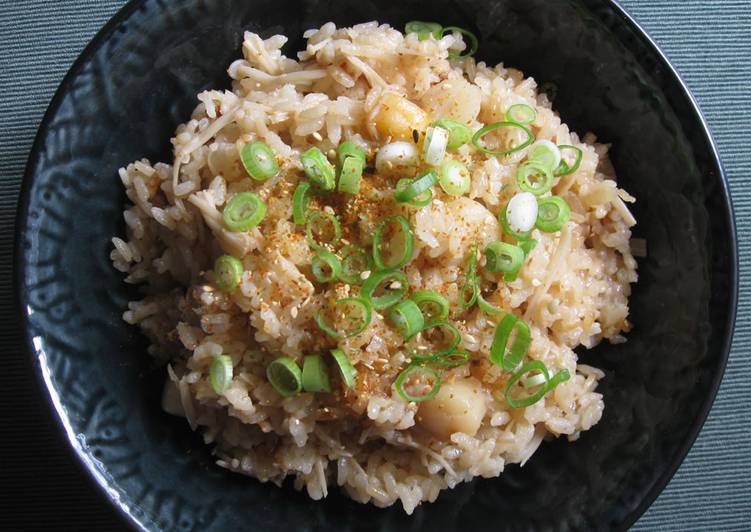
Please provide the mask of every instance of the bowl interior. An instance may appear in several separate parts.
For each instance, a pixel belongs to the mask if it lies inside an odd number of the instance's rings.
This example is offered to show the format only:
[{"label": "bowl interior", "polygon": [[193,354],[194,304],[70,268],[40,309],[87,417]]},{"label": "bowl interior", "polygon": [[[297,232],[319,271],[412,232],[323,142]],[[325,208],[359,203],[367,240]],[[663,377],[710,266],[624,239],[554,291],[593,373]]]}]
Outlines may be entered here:
[{"label": "bowl interior", "polygon": [[[28,337],[55,405],[81,457],[116,503],[141,526],[156,529],[382,529],[518,529],[623,528],[635,520],[657,494],[687,451],[705,416],[723,369],[732,322],[735,289],[735,243],[726,190],[715,154],[700,119],[673,73],[642,35],[611,2],[519,0],[433,2],[428,16],[422,2],[216,0],[170,3],[148,0],[130,3],[86,51],[64,83],[50,109],[30,159],[19,239],[21,299],[28,323]],[[410,519],[397,507],[379,509],[354,503],[334,490],[325,503],[314,502],[287,486],[281,490],[216,468],[199,435],[190,432],[185,422],[160,412],[159,397],[165,369],[154,366],[140,333],[120,320],[127,301],[138,296],[109,264],[110,237],[124,232],[121,213],[125,201],[116,169],[139,157],[171,162],[169,140],[177,124],[187,119],[200,89],[229,86],[225,69],[239,54],[244,30],[288,35],[287,56],[302,48],[302,31],[332,19],[340,26],[375,19],[400,27],[408,20],[426,18],[469,28],[480,37],[480,59],[520,68],[555,96],[554,106],[574,131],[595,131],[600,141],[613,143],[611,154],[621,184],[637,198],[635,237],[647,239],[648,257],[639,261],[639,280],[631,300],[632,331],[626,344],[580,351],[582,360],[607,371],[600,390],[606,397],[603,421],[573,444],[560,440],[546,443],[523,469],[510,465],[500,479],[481,479],[442,493],[436,503],[421,505]]]}]

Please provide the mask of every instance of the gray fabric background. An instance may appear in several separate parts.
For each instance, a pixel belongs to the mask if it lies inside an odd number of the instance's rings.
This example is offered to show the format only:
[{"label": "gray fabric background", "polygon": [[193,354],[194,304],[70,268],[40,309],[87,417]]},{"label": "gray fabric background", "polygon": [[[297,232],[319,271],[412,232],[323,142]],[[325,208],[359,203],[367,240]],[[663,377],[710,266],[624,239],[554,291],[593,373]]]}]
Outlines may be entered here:
[{"label": "gray fabric background", "polygon": [[[102,530],[119,528],[121,524],[66,453],[62,439],[53,430],[28,373],[27,358],[21,349],[12,295],[12,248],[16,203],[26,160],[41,117],[65,72],[95,33],[123,4],[124,0],[0,0],[0,361],[0,400],[3,450],[0,454],[0,529],[53,528],[75,530]],[[659,44],[683,76],[699,102],[718,143],[732,191],[739,234],[741,274],[739,312],[732,352],[722,387],[707,422],[688,457],[663,494],[637,524],[635,530],[748,530],[751,505],[749,426],[751,422],[751,360],[748,355],[751,344],[751,240],[747,236],[751,230],[751,149],[751,0],[622,0],[624,6]]]}]

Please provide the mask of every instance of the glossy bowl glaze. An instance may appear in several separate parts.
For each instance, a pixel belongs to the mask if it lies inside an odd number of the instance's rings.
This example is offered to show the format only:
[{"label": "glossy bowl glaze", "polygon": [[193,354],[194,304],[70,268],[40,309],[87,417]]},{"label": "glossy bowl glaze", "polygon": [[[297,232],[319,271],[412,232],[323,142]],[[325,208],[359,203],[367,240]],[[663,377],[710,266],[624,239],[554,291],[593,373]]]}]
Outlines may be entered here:
[{"label": "glossy bowl glaze", "polygon": [[[625,529],[639,517],[669,480],[693,442],[709,410],[724,369],[735,316],[737,255],[732,211],[720,163],[706,125],[685,86],[659,50],[615,2],[602,0],[468,0],[432,2],[430,15],[419,1],[187,0],[183,2],[132,1],[97,35],[68,73],[49,108],[30,156],[20,210],[17,243],[17,287],[29,350],[71,447],[99,486],[133,526],[153,530],[500,530]],[[631,300],[632,331],[626,344],[580,351],[581,359],[607,371],[600,389],[607,405],[601,422],[572,445],[561,439],[544,445],[523,469],[513,465],[499,479],[479,479],[442,493],[435,503],[422,505],[408,518],[398,505],[384,510],[352,502],[336,491],[319,503],[287,486],[281,489],[227,472],[213,465],[209,451],[183,421],[161,413],[158,399],[165,369],[153,366],[140,333],[120,320],[127,301],[137,296],[109,263],[110,236],[123,233],[122,212],[125,200],[116,169],[139,157],[170,161],[169,139],[178,123],[186,120],[201,89],[229,86],[225,68],[239,53],[243,30],[290,35],[288,55],[301,47],[301,32],[331,19],[341,25],[376,19],[401,27],[410,19],[427,19],[469,27],[481,37],[480,58],[517,67],[546,86],[565,122],[578,132],[592,131],[613,146],[611,154],[621,184],[637,198],[635,236],[647,239],[649,255],[639,261],[639,280]]]}]

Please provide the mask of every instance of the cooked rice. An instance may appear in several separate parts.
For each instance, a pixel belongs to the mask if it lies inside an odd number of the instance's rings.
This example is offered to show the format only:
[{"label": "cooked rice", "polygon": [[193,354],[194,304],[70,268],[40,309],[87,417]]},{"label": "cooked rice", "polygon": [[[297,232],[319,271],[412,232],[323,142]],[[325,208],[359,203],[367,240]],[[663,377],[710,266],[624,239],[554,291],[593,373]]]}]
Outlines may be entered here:
[{"label": "cooked rice", "polygon": [[[178,127],[174,139],[175,165],[139,160],[118,172],[131,203],[124,213],[128,239],[114,238],[111,259],[129,283],[141,283],[146,294],[143,300],[130,303],[123,319],[142,328],[152,341],[151,353],[170,361],[164,409],[185,416],[192,427],[202,427],[206,443],[214,445],[218,465],[279,485],[288,475],[315,500],[326,496],[333,482],[356,500],[386,507],[399,500],[408,514],[423,501],[434,501],[441,490],[477,476],[498,477],[506,464],[527,462],[543,440],[564,435],[572,442],[600,420],[605,403],[596,388],[603,371],[577,363],[576,346],[592,347],[605,338],[615,343],[625,341],[630,286],[637,278],[628,229],[636,222],[624,203],[634,199],[618,188],[605,146],[568,130],[534,80],[511,68],[448,60],[448,52],[465,47],[459,34],[423,41],[372,21],[338,30],[332,22],[304,34],[308,44],[296,61],[280,53],[288,38],[278,35],[265,39],[246,31],[242,58],[229,65],[233,91],[203,91],[191,119]],[[573,377],[526,409],[511,409],[501,393],[509,375],[487,361],[497,318],[472,308],[457,323],[473,362],[444,373],[444,386],[470,376],[481,382],[485,415],[476,434],[456,432],[446,439],[434,437],[420,426],[420,409],[393,392],[392,381],[407,360],[398,335],[378,312],[365,332],[340,342],[359,371],[357,388],[351,391],[282,398],[265,379],[266,364],[283,353],[300,361],[303,355],[335,346],[312,321],[324,302],[348,292],[343,284],[314,285],[309,270],[311,255],[300,228],[291,222],[291,194],[302,175],[299,153],[314,144],[326,153],[347,138],[366,148],[371,157],[382,142],[373,123],[384,93],[402,94],[436,117],[449,115],[473,127],[501,120],[510,104],[524,103],[536,108],[535,137],[583,149],[581,168],[558,181],[553,189],[571,205],[572,218],[560,233],[533,233],[538,242],[515,281],[500,284],[486,299],[525,319],[533,331],[528,357],[543,361],[552,371],[565,368]],[[516,191],[515,172],[525,150],[500,158],[486,156],[464,145],[457,154],[472,170],[471,192],[455,200],[436,188],[433,203],[417,210],[381,199],[391,195],[394,182],[381,176],[365,177],[362,192],[346,207],[356,215],[352,237],[368,245],[375,226],[382,216],[398,212],[410,218],[416,237],[415,257],[405,268],[411,288],[437,290],[456,303],[470,245],[499,239],[498,210]],[[226,230],[220,212],[232,194],[252,189],[269,204],[263,224],[244,234]],[[265,141],[277,154],[282,172],[263,183],[249,179],[239,159],[239,148],[255,138]],[[229,296],[216,287],[211,269],[215,258],[225,252],[242,259],[245,270],[238,290]],[[208,381],[209,364],[221,352],[233,359],[234,376],[229,389],[217,396]]]}]

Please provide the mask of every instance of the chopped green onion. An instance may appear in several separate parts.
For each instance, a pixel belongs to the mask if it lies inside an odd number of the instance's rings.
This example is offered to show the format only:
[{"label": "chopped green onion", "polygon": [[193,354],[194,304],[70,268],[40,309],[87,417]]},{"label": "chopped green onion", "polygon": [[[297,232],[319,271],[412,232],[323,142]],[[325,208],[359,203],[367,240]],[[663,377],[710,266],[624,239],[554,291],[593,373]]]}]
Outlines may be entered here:
[{"label": "chopped green onion", "polygon": [[419,202],[419,206],[423,206],[425,199],[429,202],[432,197],[431,189],[436,183],[439,180],[433,171],[428,171],[412,180],[405,181],[401,180],[398,182],[394,195],[396,201],[402,203],[409,203],[415,205]]},{"label": "chopped green onion", "polygon": [[428,324],[408,341],[407,346],[407,350],[411,352],[415,358],[419,358],[426,355],[432,356],[437,355],[444,355],[455,351],[461,340],[461,333],[452,323],[445,321]]},{"label": "chopped green onion", "polygon": [[358,194],[360,189],[360,184],[362,176],[364,164],[364,160],[353,156],[345,157],[344,163],[342,165],[339,177],[338,187],[338,191],[353,194]]},{"label": "chopped green onion", "polygon": [[531,145],[527,153],[527,157],[528,161],[532,161],[537,163],[548,169],[552,173],[559,165],[561,161],[561,153],[558,147],[550,141],[541,139]]},{"label": "chopped green onion", "polygon": [[463,309],[468,309],[476,303],[479,291],[478,287],[476,267],[477,263],[477,247],[474,243],[471,248],[467,268],[465,274],[464,282],[461,289],[461,305]]},{"label": "chopped green onion", "polygon": [[[406,292],[408,287],[408,281],[406,275],[402,272],[398,270],[383,270],[371,273],[363,283],[361,290],[361,296],[369,300],[374,308],[379,310],[387,308],[395,304],[401,300]],[[376,295],[379,288],[383,289],[383,294]]]},{"label": "chopped green onion", "polygon": [[[334,246],[341,240],[341,225],[335,214],[324,211],[313,211],[307,216],[306,227],[306,234],[309,245],[315,249],[325,249],[325,245]],[[329,234],[326,234],[327,230]]]},{"label": "chopped green onion", "polygon": [[472,136],[472,130],[466,125],[456,120],[445,118],[443,118],[436,121],[434,125],[442,128],[450,132],[446,149],[450,151],[455,150],[468,142]]},{"label": "chopped green onion", "polygon": [[344,283],[359,285],[363,283],[362,273],[372,269],[372,258],[364,249],[357,245],[349,244],[341,249],[339,253],[341,260],[341,270],[339,277]]},{"label": "chopped green onion", "polygon": [[448,143],[449,137],[449,131],[439,126],[436,126],[427,128],[424,144],[423,156],[425,163],[432,166],[436,166],[440,165],[444,158]]},{"label": "chopped green onion", "polygon": [[331,354],[338,366],[342,380],[347,388],[353,388],[356,383],[357,370],[356,370],[347,356],[342,349],[335,348],[330,351]]},{"label": "chopped green onion", "polygon": [[[504,394],[507,404],[513,408],[523,408],[531,405],[542,399],[549,390],[547,384],[550,379],[549,373],[544,363],[538,360],[531,360],[526,363],[516,372],[511,377],[507,382],[505,387]],[[543,377],[544,381],[535,392],[530,395],[523,397],[513,397],[511,393],[513,386],[527,374],[534,371],[539,371]]]},{"label": "chopped green onion", "polygon": [[425,324],[429,324],[446,320],[449,315],[449,303],[445,297],[436,292],[428,290],[415,291],[410,297],[416,304],[423,314]]},{"label": "chopped green onion", "polygon": [[543,232],[555,232],[560,230],[568,222],[570,215],[570,208],[566,201],[560,196],[550,196],[539,199],[538,204],[538,214],[536,223],[536,227]]},{"label": "chopped green onion", "polygon": [[414,301],[409,298],[398,303],[391,308],[389,312],[389,316],[390,320],[404,338],[409,339],[424,328],[424,318],[420,309]]},{"label": "chopped green onion", "polygon": [[527,161],[519,165],[517,172],[517,181],[519,188],[523,191],[531,193],[537,196],[544,194],[550,191],[553,185],[554,177],[550,169],[535,161]]},{"label": "chopped green onion", "polygon": [[479,308],[484,312],[489,315],[496,315],[501,313],[502,309],[493,305],[486,300],[485,300],[480,291],[478,285],[477,299],[477,303]]},{"label": "chopped green onion", "polygon": [[470,173],[466,166],[458,161],[450,160],[445,162],[441,165],[439,183],[441,187],[447,194],[455,196],[460,196],[467,193],[470,189],[471,181]]},{"label": "chopped green onion", "polygon": [[267,209],[266,205],[259,196],[251,192],[241,192],[232,197],[223,210],[223,220],[228,229],[234,232],[247,231],[258,225],[266,215]]},{"label": "chopped green onion", "polygon": [[529,239],[519,240],[517,244],[524,252],[525,258],[530,254],[533,249],[537,246],[538,242],[537,240],[530,238]]},{"label": "chopped green onion", "polygon": [[230,356],[222,354],[215,356],[209,368],[209,381],[212,388],[216,394],[220,395],[228,389],[231,383],[233,376],[233,362]]},{"label": "chopped green onion", "polygon": [[265,180],[276,175],[279,171],[279,167],[273,152],[263,141],[254,141],[243,146],[240,154],[242,163],[250,177],[256,180]]},{"label": "chopped green onion", "polygon": [[312,190],[310,182],[306,181],[301,181],[296,188],[293,197],[293,220],[295,224],[301,225],[305,224],[307,212],[312,194]]},{"label": "chopped green onion", "polygon": [[[425,207],[431,203],[433,195],[432,188],[428,188],[407,203],[415,207]],[[413,184],[413,180],[408,178],[402,178],[396,183],[395,190],[395,195],[400,194]]]},{"label": "chopped green onion", "polygon": [[[441,379],[439,373],[431,367],[417,364],[413,364],[408,366],[398,375],[394,383],[394,387],[400,397],[406,401],[411,401],[418,402],[433,399],[440,389]],[[421,393],[416,395],[408,392],[404,385],[411,384],[411,388],[417,385],[425,386],[429,384],[423,381],[427,380],[432,380],[431,387],[426,393]]]},{"label": "chopped green onion", "polygon": [[[380,269],[396,269],[400,268],[409,262],[412,258],[414,243],[413,231],[409,222],[406,218],[400,215],[394,215],[386,218],[378,225],[374,234],[372,248],[375,265]],[[392,224],[397,226],[401,237],[394,235],[384,242],[384,234]]]},{"label": "chopped green onion", "polygon": [[334,281],[340,276],[342,268],[339,258],[331,252],[324,250],[318,250],[314,256],[311,263],[312,272],[318,282],[323,283]]},{"label": "chopped green onion", "polygon": [[238,259],[229,255],[223,255],[216,259],[214,266],[215,281],[220,290],[230,293],[235,291],[239,283],[244,270],[242,262]]},{"label": "chopped green onion", "polygon": [[485,267],[488,271],[516,275],[521,267],[525,257],[524,251],[519,246],[499,241],[489,243],[485,250],[486,262]]},{"label": "chopped green onion", "polygon": [[462,28],[454,26],[449,26],[442,29],[441,36],[442,36],[449,32],[457,32],[466,36],[469,38],[469,45],[467,51],[461,54],[457,54],[453,52],[449,53],[449,58],[454,59],[459,59],[471,56],[477,51],[479,44],[477,37],[471,32]]},{"label": "chopped green onion", "polygon": [[[559,145],[558,147],[562,155],[560,163],[554,172],[554,176],[561,176],[570,174],[576,171],[580,166],[583,154],[582,150],[576,146],[568,145]],[[569,165],[564,159],[563,154],[566,151],[575,151],[575,159],[573,164]]]},{"label": "chopped green onion", "polygon": [[427,40],[432,36],[437,40],[441,40],[443,27],[439,24],[434,22],[410,21],[405,26],[405,34],[416,33],[420,41]]},{"label": "chopped green onion", "polygon": [[290,397],[295,395],[302,390],[302,373],[297,363],[291,358],[287,356],[283,356],[274,360],[267,366],[266,371],[267,379],[274,389],[281,395],[285,397]]},{"label": "chopped green onion", "polygon": [[501,210],[498,217],[502,227],[504,233],[518,240],[528,240],[532,232],[531,230],[524,232],[518,232],[511,228],[509,224],[507,214],[508,202]]},{"label": "chopped green onion", "polygon": [[457,367],[466,364],[470,358],[470,354],[465,351],[453,351],[448,353],[437,355],[427,356],[429,357],[416,356],[412,359],[414,363],[423,364],[428,364],[443,367]]},{"label": "chopped green onion", "polygon": [[[512,313],[507,313],[499,323],[496,328],[491,346],[490,355],[490,360],[495,364],[502,367],[505,371],[513,371],[520,363],[527,351],[531,342],[531,333],[529,327],[524,321],[517,318]],[[507,346],[513,332],[515,332],[515,336],[510,347]]]},{"label": "chopped green onion", "polygon": [[534,108],[526,104],[514,104],[507,109],[506,118],[508,121],[517,123],[523,125],[529,125],[533,123],[536,118],[536,112]]},{"label": "chopped green onion", "polygon": [[545,374],[543,373],[539,373],[531,377],[521,378],[521,384],[527,389],[535,387],[546,383]]},{"label": "chopped green onion", "polygon": [[331,387],[325,363],[320,355],[309,355],[304,357],[301,377],[302,381],[302,388],[307,392],[331,392]]},{"label": "chopped green onion", "polygon": [[[479,150],[487,154],[497,156],[504,156],[525,148],[531,144],[534,139],[534,135],[531,130],[524,126],[515,122],[504,121],[492,123],[487,125],[475,132],[472,138],[472,144]],[[492,131],[504,127],[517,129],[523,132],[526,136],[526,140],[520,144],[504,150],[491,150],[480,144],[480,139]]]},{"label": "chopped green onion", "polygon": [[351,141],[345,141],[340,144],[338,148],[338,161],[340,165],[343,165],[347,158],[354,157],[360,160],[364,163],[366,162],[366,154],[364,150]]},{"label": "chopped green onion", "polygon": [[560,384],[569,380],[570,378],[570,374],[567,369],[562,369],[553,376],[548,382],[547,387],[548,391],[550,391]]},{"label": "chopped green onion", "polygon": [[304,171],[311,181],[324,190],[333,190],[335,186],[336,172],[334,168],[320,149],[316,147],[312,147],[306,151],[300,156]]},{"label": "chopped green onion", "polygon": [[[338,320],[348,322],[349,327],[341,331],[335,329],[327,324],[324,315],[324,309],[319,309],[315,318],[316,322],[320,329],[329,335],[335,338],[349,338],[358,335],[369,325],[372,318],[372,307],[370,301],[364,298],[349,297],[338,299],[335,303],[333,312]],[[345,311],[348,306],[351,312],[353,306],[356,308],[360,315],[359,317],[350,312]]]}]

